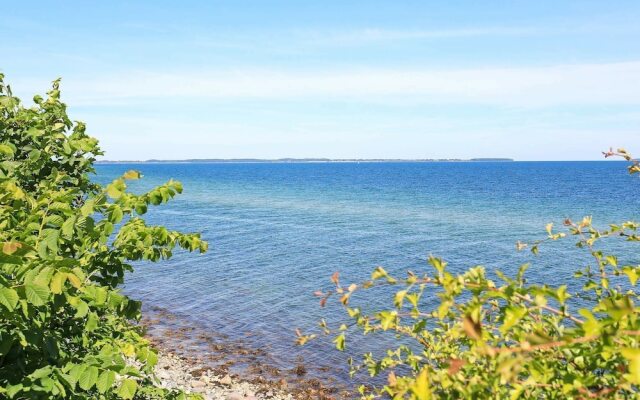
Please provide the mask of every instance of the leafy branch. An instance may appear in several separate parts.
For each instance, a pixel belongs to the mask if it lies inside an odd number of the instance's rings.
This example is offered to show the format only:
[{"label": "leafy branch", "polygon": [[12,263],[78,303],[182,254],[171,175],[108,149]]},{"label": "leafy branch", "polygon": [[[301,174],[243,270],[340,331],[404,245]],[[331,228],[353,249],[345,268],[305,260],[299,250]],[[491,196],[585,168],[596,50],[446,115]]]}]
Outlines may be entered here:
[{"label": "leafy branch", "polygon": [[172,181],[139,195],[127,192],[126,180],[142,178],[138,171],[129,171],[105,187],[92,182],[95,157],[102,154],[97,140],[85,134],[86,126],[80,122],[72,122],[66,114],[66,105],[60,101],[59,79],[55,81],[46,98],[34,96],[34,106],[26,108],[13,96],[0,73],[0,398],[16,399],[111,399],[154,398],[185,399],[192,396],[158,387],[152,370],[158,359],[155,351],[143,336],[141,328],[131,323],[140,317],[140,303],[128,298],[119,292],[118,287],[123,281],[125,272],[133,269],[130,262],[140,260],[157,261],[171,257],[175,248],[203,252],[207,250],[207,243],[197,234],[187,234],[169,230],[161,226],[147,226],[142,217],[150,206],[166,203],[183,190],[180,182]]}]

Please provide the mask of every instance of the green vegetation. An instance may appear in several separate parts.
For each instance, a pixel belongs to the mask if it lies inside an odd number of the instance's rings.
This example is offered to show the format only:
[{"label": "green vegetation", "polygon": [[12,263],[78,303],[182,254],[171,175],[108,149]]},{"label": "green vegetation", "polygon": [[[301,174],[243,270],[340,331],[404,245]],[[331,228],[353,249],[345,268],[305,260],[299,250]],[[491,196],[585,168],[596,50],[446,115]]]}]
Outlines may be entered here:
[{"label": "green vegetation", "polygon": [[[589,216],[578,223],[567,219],[561,232],[555,231],[552,224],[548,224],[546,239],[531,244],[517,243],[518,251],[528,248],[536,255],[544,242],[575,238],[577,246],[590,254],[590,264],[576,267],[571,291],[566,284],[530,284],[525,278],[528,265],[521,266],[514,277],[498,271],[489,275],[481,265],[457,274],[449,272],[445,260],[429,257],[430,273],[409,273],[406,278],[392,276],[382,268],[377,268],[367,282],[341,286],[337,272],[331,279],[336,287],[327,292],[317,292],[323,306],[329,297],[338,295],[351,322],[332,329],[323,321],[319,324],[326,335],[333,335],[337,349],[344,350],[348,332],[355,331],[363,333],[386,332],[397,337],[398,347],[387,350],[380,358],[366,353],[361,361],[350,360],[352,372],[366,368],[371,376],[385,375],[388,383],[380,388],[359,388],[366,397],[390,396],[395,399],[407,398],[418,399],[444,398],[449,399],[548,399],[637,398],[640,387],[640,312],[636,287],[640,274],[637,252],[630,248],[624,261],[606,251],[606,240],[622,241],[621,246],[638,246],[640,223],[628,221],[598,230]],[[357,293],[363,290],[374,290],[382,286],[398,287],[387,309],[370,312],[351,303],[357,302]],[[625,150],[609,151],[605,156],[620,156],[628,161],[630,174],[640,173],[640,165]],[[316,336],[298,333],[298,341],[302,344]],[[559,259],[556,264],[566,269],[566,261]]]},{"label": "green vegetation", "polygon": [[141,178],[138,172],[130,171],[104,188],[90,180],[96,156],[102,154],[95,139],[85,134],[85,124],[69,120],[56,81],[46,99],[35,95],[33,108],[25,108],[5,84],[0,73],[0,398],[29,399],[80,399],[185,398],[184,394],[155,388],[152,371],[156,360],[156,353],[141,335],[141,329],[131,323],[140,317],[140,304],[127,298],[116,289],[123,281],[125,272],[133,270],[129,262],[141,260],[157,261],[171,257],[174,247],[204,252],[208,245],[196,234],[183,234],[158,226],[148,226],[141,217],[149,206],[163,204],[182,191],[181,183],[172,181],[141,195],[126,192],[126,180]]}]

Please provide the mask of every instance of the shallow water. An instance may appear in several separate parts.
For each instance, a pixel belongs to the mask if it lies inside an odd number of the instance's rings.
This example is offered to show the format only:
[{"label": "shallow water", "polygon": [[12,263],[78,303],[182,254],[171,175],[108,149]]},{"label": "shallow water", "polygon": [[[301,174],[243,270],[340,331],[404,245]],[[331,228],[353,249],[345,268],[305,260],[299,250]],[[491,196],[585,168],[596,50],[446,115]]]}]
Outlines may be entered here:
[{"label": "shallow water", "polygon": [[[182,181],[186,191],[168,205],[155,208],[148,214],[148,221],[184,231],[199,231],[210,244],[210,251],[203,256],[178,252],[172,260],[158,264],[142,264],[128,279],[125,292],[151,306],[165,308],[217,334],[244,338],[248,345],[267,351],[271,362],[286,370],[303,358],[315,375],[347,381],[346,355],[331,349],[332,345],[320,341],[302,348],[294,346],[296,326],[308,332],[321,317],[341,314],[333,304],[322,310],[312,292],[330,286],[329,276],[339,270],[343,282],[364,280],[378,264],[393,272],[424,270],[428,253],[445,257],[453,271],[479,264],[513,273],[523,262],[533,262],[527,276],[533,281],[571,282],[573,271],[586,258],[568,242],[545,245],[539,257],[514,251],[516,240],[530,241],[544,236],[544,224],[591,215],[599,225],[633,219],[640,209],[640,180],[626,175],[625,164],[617,162],[481,162],[475,163],[374,163],[132,164],[103,164],[98,166],[99,181],[107,182],[130,168],[140,170],[145,178],[130,185],[137,193],[172,178]],[[354,338],[348,345],[355,354],[378,347]],[[637,254],[625,253],[622,257],[639,263]],[[380,300],[359,298],[372,307]],[[391,299],[382,292],[384,302],[391,304]]]}]

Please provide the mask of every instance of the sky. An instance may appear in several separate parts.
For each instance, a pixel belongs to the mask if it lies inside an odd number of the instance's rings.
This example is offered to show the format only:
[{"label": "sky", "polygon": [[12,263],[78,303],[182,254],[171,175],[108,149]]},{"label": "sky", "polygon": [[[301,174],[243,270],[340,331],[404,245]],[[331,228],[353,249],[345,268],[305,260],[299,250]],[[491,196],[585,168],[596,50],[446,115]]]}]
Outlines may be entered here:
[{"label": "sky", "polygon": [[35,93],[45,93],[53,79],[62,77],[62,95],[72,119],[87,122],[89,133],[99,138],[109,160],[211,158],[448,158],[509,157],[519,160],[600,160],[602,151],[614,146],[640,154],[640,1],[332,1],[100,1],[34,1],[0,3],[0,70],[14,91],[28,105]]}]

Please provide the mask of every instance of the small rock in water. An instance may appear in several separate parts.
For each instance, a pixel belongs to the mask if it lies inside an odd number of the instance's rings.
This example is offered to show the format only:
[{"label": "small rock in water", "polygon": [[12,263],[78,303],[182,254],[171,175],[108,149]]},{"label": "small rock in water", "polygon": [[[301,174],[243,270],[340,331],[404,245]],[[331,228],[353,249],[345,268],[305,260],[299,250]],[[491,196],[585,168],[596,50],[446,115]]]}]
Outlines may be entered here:
[{"label": "small rock in water", "polygon": [[299,364],[294,367],[293,372],[298,376],[302,376],[306,374],[307,372],[306,368],[304,364]]},{"label": "small rock in water", "polygon": [[232,384],[232,380],[230,376],[229,375],[225,375],[224,377],[220,379],[220,383],[226,385],[230,385]]}]

